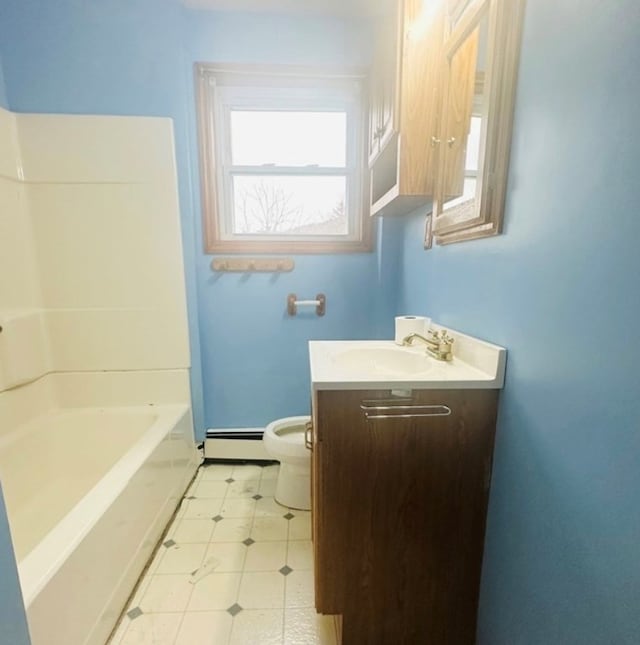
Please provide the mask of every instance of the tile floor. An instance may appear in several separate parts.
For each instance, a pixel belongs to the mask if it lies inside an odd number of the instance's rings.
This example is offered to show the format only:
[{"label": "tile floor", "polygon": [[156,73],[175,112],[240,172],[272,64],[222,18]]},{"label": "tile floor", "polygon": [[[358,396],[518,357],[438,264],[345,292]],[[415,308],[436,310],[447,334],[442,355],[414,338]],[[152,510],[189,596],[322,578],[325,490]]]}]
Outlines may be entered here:
[{"label": "tile floor", "polygon": [[333,617],[317,615],[313,606],[313,569],[310,513],[281,507],[273,500],[278,465],[206,465],[201,467],[194,482],[185,495],[177,515],[130,603],[109,645],[155,644],[161,645],[337,645]]}]

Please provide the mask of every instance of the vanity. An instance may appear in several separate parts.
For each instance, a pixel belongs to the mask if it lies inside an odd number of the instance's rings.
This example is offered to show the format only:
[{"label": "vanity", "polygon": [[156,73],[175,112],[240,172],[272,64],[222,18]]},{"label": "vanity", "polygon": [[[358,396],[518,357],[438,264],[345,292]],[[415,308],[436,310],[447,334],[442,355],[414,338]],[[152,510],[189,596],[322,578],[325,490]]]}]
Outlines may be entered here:
[{"label": "vanity", "polygon": [[499,389],[503,386],[506,357],[505,349],[450,330],[454,343],[454,357],[449,363],[428,357],[423,346],[399,347],[391,341],[313,341],[309,343],[313,402],[313,418],[308,445],[312,451],[312,504],[316,610],[321,613],[342,615],[342,645],[461,645],[475,643],[476,618]]}]

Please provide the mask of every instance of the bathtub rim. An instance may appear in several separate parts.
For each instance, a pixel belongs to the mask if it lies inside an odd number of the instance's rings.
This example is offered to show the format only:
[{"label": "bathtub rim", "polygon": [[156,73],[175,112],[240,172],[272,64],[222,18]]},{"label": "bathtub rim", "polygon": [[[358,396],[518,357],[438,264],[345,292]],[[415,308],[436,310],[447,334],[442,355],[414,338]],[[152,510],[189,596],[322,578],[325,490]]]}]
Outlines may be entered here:
[{"label": "bathtub rim", "polygon": [[[155,420],[143,434],[114,465],[51,530],[17,565],[26,610],[91,530],[98,520],[124,490],[135,474],[143,465],[163,438],[177,425],[183,416],[190,414],[190,406],[185,404],[150,404],[143,406],[115,406],[109,409],[121,411],[153,412],[156,416]],[[76,409],[86,410],[98,408],[58,408],[55,412],[69,412]]]}]

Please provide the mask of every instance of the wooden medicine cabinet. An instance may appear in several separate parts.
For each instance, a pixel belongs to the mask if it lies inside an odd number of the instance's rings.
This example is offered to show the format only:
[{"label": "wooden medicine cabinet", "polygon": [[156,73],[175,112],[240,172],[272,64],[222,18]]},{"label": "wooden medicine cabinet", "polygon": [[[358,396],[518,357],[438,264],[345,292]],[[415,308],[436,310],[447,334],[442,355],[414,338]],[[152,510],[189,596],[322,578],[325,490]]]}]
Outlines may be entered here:
[{"label": "wooden medicine cabinet", "polygon": [[442,66],[443,99],[437,143],[438,155],[433,208],[425,238],[425,247],[430,248],[432,235],[439,245],[495,235],[501,233],[511,140],[511,132],[523,10],[523,0],[449,0],[446,10]]},{"label": "wooden medicine cabinet", "polygon": [[431,207],[424,247],[429,248],[434,238],[439,245],[498,234],[501,230],[511,137],[511,127],[524,0],[395,0],[388,3],[389,10],[379,22],[371,78],[369,138],[371,215],[404,215],[421,206]]}]

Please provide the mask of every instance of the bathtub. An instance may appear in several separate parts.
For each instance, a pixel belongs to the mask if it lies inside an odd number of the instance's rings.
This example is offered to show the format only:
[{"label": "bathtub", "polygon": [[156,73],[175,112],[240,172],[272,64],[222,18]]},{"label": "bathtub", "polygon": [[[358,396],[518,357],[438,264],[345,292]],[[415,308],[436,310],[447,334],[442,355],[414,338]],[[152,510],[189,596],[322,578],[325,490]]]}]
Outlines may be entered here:
[{"label": "bathtub", "polygon": [[158,405],[58,408],[36,416],[0,437],[0,472],[32,641],[33,645],[104,645],[139,576],[197,467],[198,455],[194,445],[190,407],[184,403]]}]

